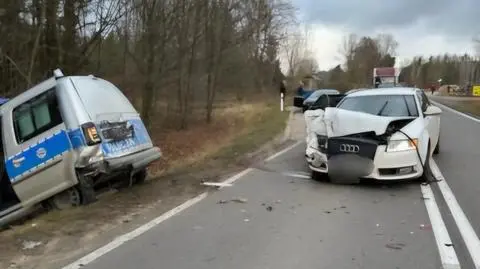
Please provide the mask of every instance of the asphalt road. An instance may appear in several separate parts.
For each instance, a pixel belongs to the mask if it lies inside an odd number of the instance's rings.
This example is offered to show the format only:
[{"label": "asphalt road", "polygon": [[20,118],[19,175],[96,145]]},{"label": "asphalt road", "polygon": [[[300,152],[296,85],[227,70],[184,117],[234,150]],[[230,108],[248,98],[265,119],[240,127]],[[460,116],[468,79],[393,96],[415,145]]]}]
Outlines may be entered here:
[{"label": "asphalt road", "polygon": [[[470,253],[472,244],[466,244],[461,231],[465,226],[456,222],[440,189],[435,182],[432,186],[434,197],[425,199],[419,183],[387,184],[366,184],[349,186],[315,182],[308,178],[308,170],[303,159],[305,143],[298,143],[295,147],[274,159],[252,168],[230,186],[209,193],[205,198],[139,235],[124,244],[115,244],[94,253],[90,258],[84,259],[85,264],[72,264],[69,268],[98,269],[155,269],[159,268],[232,269],[282,269],[341,268],[390,269],[404,268],[412,269],[447,268],[441,264],[446,259],[439,246],[452,243],[460,264],[449,268],[475,268]],[[475,139],[480,133],[480,124],[445,110],[442,120],[441,135],[441,153],[435,160],[476,233],[480,233],[480,216],[478,206],[480,202],[480,181],[475,169],[480,163],[480,143]],[[439,210],[446,225],[446,231],[427,212],[426,203]],[[452,242],[441,241],[446,234],[451,236]]]}]

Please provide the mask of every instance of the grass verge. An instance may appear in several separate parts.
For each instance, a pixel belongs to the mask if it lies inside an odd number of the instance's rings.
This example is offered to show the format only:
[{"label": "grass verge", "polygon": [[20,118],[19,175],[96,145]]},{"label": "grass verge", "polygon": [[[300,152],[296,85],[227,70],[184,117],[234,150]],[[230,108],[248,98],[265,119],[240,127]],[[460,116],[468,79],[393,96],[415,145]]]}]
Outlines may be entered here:
[{"label": "grass verge", "polygon": [[479,100],[461,100],[463,99],[453,100],[449,99],[449,100],[434,99],[434,102],[435,101],[452,108],[459,111],[470,115],[475,117],[480,118],[480,97]]},{"label": "grass verge", "polygon": [[[99,244],[112,239],[119,232],[134,228],[147,220],[163,213],[206,190],[199,182],[205,179],[212,180],[219,179],[232,172],[243,167],[246,154],[257,151],[259,147],[273,140],[276,135],[283,133],[289,112],[280,113],[277,102],[245,104],[229,107],[218,115],[216,122],[208,126],[199,126],[191,130],[162,135],[161,140],[172,136],[173,140],[167,145],[157,142],[164,152],[166,157],[162,162],[157,164],[157,176],[141,185],[107,194],[94,204],[69,210],[48,212],[0,233],[0,268],[8,268],[12,263],[21,268],[28,268],[36,264],[38,269],[53,268],[58,264],[79,255],[79,251],[89,251]],[[32,250],[23,250],[23,244],[28,241],[41,242],[41,245]]]}]

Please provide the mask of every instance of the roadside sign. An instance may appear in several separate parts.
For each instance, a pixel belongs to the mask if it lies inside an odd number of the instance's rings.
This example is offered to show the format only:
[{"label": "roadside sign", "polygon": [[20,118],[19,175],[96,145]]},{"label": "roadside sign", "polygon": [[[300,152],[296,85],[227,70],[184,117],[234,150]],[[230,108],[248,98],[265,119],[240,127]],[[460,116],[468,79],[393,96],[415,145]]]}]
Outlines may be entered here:
[{"label": "roadside sign", "polygon": [[473,96],[480,96],[480,85],[474,85],[472,91]]}]

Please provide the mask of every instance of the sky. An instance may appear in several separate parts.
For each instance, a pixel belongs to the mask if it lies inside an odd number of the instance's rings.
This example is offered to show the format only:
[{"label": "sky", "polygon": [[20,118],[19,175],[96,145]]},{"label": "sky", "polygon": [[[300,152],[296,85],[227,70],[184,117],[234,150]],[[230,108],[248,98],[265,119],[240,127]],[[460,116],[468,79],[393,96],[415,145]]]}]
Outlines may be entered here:
[{"label": "sky", "polygon": [[480,0],[292,0],[298,11],[301,23],[309,26],[309,41],[313,54],[317,61],[321,70],[327,70],[343,62],[339,50],[342,46],[343,38],[350,33],[354,33],[360,36],[375,36],[380,33],[392,34],[399,45],[397,49],[397,66],[405,61],[419,55],[428,56],[448,53],[455,54],[474,53],[473,38],[480,37],[480,23],[475,19],[480,9]]}]

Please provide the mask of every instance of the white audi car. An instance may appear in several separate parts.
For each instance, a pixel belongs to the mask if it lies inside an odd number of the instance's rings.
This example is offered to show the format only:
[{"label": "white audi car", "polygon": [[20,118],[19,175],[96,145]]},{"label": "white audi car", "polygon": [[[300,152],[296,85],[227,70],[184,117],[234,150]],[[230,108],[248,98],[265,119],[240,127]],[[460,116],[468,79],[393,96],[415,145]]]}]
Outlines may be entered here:
[{"label": "white audi car", "polygon": [[316,112],[314,118],[308,117],[306,160],[312,172],[312,176],[317,179],[328,178],[332,181],[357,181],[363,178],[383,180],[417,179],[429,172],[429,162],[431,155],[439,152],[439,138],[441,109],[432,105],[423,91],[419,89],[394,87],[396,88],[368,89],[348,94],[336,107]]}]

